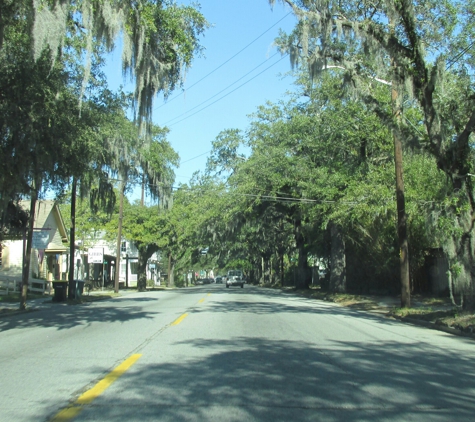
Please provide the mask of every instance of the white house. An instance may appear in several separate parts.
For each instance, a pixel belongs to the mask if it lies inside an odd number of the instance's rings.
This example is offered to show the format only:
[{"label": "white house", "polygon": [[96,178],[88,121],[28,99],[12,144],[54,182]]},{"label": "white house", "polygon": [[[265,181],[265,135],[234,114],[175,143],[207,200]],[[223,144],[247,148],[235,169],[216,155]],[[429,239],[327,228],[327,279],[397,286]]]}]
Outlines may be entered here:
[{"label": "white house", "polygon": [[[84,240],[87,242],[88,247],[84,248],[80,247],[83,258],[81,270],[77,272],[82,275],[82,279],[95,282],[95,287],[100,287],[104,281],[105,286],[108,284],[113,285],[115,278],[116,264],[117,260],[116,241],[108,241],[104,239],[105,232],[95,231],[93,235]],[[126,240],[122,240],[120,250],[120,259],[119,282],[121,286],[136,287],[137,283],[137,273],[138,251],[132,243]],[[96,254],[98,250],[102,255],[102,259],[100,263],[93,263],[92,254]]]},{"label": "white house", "polygon": [[[41,200],[37,202],[34,218],[33,243],[31,253],[29,283],[41,283],[43,279],[50,285],[53,280],[67,280],[68,258],[69,254],[68,243],[68,234],[59,207],[54,201],[46,200]],[[1,252],[0,279],[10,281],[10,280],[21,281],[25,240],[4,240],[0,246]],[[26,210],[30,209],[30,201],[21,201],[20,205]]]},{"label": "white house", "polygon": [[[52,281],[69,279],[69,250],[67,230],[59,208],[55,201],[38,201],[36,208],[34,220],[34,237],[31,255],[29,284],[38,283],[44,285],[43,290],[50,289]],[[117,260],[116,241],[110,242],[105,240],[102,232],[98,231],[86,239],[78,240],[75,248],[74,269],[74,279],[94,281],[97,288],[106,283],[113,285]],[[24,240],[6,240],[0,246],[0,280],[20,283],[22,278]],[[123,239],[121,243],[119,281],[121,286],[135,287],[137,283],[137,272],[138,252],[133,243]],[[159,283],[160,277],[158,270],[159,254],[154,254],[147,267],[147,278]],[[101,250],[103,255],[103,262],[98,264],[90,262],[88,254],[90,249]],[[30,207],[29,201],[22,201],[21,206],[28,211]]]}]

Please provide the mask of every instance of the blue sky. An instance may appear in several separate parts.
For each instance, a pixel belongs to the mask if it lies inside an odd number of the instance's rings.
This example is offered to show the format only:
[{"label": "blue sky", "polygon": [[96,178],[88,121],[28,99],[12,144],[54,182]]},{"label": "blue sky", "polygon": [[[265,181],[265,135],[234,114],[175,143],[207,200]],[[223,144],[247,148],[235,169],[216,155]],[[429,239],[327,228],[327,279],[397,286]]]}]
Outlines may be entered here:
[{"label": "blue sky", "polygon": [[[267,101],[275,102],[284,97],[285,92],[293,89],[293,78],[284,74],[290,71],[290,63],[288,57],[282,58],[273,44],[274,40],[278,35],[280,28],[289,33],[297,21],[288,8],[277,2],[272,10],[267,0],[200,0],[201,11],[211,25],[201,40],[205,49],[203,57],[195,59],[187,73],[183,91],[175,91],[165,103],[161,96],[154,101],[153,122],[170,128],[168,140],[180,156],[181,162],[180,167],[176,169],[176,185],[188,183],[194,171],[204,171],[207,158],[212,147],[211,143],[222,130],[235,128],[245,130],[248,126],[250,121],[248,116]],[[122,85],[131,90],[125,83],[122,77],[120,59],[122,51],[116,51],[110,57],[106,70],[110,88],[115,89]],[[189,4],[194,2],[184,0],[180,3]]]}]

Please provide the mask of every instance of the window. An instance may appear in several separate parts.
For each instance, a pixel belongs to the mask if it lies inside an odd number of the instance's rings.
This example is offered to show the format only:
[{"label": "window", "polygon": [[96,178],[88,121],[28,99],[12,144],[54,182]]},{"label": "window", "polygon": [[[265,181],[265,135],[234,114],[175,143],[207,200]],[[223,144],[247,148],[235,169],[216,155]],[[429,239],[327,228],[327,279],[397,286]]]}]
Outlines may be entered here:
[{"label": "window", "polygon": [[127,251],[127,246],[126,241],[122,241],[124,242],[121,242],[121,252],[122,252],[126,253]]},{"label": "window", "polygon": [[130,267],[130,273],[134,275],[137,275],[138,271],[138,263],[137,261],[133,261],[129,263]]}]

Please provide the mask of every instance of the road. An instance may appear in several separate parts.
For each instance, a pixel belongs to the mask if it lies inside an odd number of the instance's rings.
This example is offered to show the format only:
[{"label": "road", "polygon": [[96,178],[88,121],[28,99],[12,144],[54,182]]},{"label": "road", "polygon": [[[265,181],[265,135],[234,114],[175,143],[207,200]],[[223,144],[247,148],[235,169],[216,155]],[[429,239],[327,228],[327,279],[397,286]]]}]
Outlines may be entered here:
[{"label": "road", "polygon": [[224,285],[207,285],[193,288],[128,294],[116,299],[75,306],[56,304],[47,309],[0,318],[0,420],[8,422],[31,421],[273,421],[473,421],[475,417],[475,341],[469,339],[410,325],[332,304],[289,295],[278,291],[250,286],[226,289]]}]

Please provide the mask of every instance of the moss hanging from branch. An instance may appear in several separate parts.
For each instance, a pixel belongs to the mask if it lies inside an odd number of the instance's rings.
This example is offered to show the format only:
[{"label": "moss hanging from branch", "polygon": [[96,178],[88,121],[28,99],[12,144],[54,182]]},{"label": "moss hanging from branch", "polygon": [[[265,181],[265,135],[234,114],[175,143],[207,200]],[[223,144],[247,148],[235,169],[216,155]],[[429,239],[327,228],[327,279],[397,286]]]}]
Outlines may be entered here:
[{"label": "moss hanging from branch", "polygon": [[123,47],[123,75],[135,81],[135,111],[138,122],[151,122],[153,99],[158,93],[163,93],[166,98],[181,82],[187,67],[191,64],[193,57],[201,52],[199,38],[209,25],[202,14],[196,8],[189,6],[178,6],[175,2],[143,0],[136,1],[126,0],[34,0],[32,5],[33,21],[32,29],[33,41],[33,56],[38,59],[45,48],[50,48],[54,62],[62,48],[69,31],[76,31],[84,36],[85,60],[85,70],[80,102],[90,74],[91,60],[95,43],[104,47],[106,52],[112,51],[118,38],[122,35]]}]

